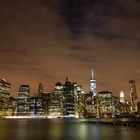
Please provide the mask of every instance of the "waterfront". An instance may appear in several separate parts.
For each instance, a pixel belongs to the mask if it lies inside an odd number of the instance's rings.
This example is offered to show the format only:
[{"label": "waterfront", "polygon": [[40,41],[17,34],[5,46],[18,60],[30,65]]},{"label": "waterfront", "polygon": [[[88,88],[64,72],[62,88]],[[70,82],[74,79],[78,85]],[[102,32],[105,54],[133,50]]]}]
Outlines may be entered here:
[{"label": "waterfront", "polygon": [[30,139],[37,140],[113,140],[111,139],[118,140],[125,140],[123,139],[132,140],[137,140],[140,135],[140,131],[139,127],[134,128],[132,127],[110,126],[112,125],[91,124],[93,123],[85,124],[87,123],[80,123],[84,121],[89,121],[85,119],[35,119],[2,119],[4,120],[0,120],[0,140],[12,140],[10,139],[17,140],[32,140]]}]

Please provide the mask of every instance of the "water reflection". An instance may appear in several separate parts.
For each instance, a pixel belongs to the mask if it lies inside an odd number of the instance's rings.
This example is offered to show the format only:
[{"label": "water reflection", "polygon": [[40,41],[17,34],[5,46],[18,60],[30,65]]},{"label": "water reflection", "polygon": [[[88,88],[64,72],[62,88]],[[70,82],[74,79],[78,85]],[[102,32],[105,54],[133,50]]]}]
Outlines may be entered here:
[{"label": "water reflection", "polygon": [[80,121],[79,120],[71,119],[66,119],[68,120],[62,119],[54,119],[40,120],[33,119],[31,120],[27,119],[19,120],[0,120],[0,140],[32,140],[30,139],[37,140],[113,140],[126,140],[124,139],[131,140],[137,140],[140,135],[140,130],[132,128],[125,128],[118,126],[110,126],[95,124],[86,124],[80,123]]}]

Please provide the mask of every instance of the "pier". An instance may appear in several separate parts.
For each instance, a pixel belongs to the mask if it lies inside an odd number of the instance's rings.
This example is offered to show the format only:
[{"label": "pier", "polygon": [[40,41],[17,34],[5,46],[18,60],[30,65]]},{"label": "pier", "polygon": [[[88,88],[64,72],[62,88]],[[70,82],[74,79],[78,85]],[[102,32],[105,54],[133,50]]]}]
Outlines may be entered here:
[{"label": "pier", "polygon": [[107,125],[114,126],[129,127],[135,127],[133,128],[138,127],[140,127],[140,119],[136,119],[132,118],[134,119],[123,118],[121,119],[93,119],[85,120],[87,119],[80,121],[80,122],[84,124],[94,124]]}]

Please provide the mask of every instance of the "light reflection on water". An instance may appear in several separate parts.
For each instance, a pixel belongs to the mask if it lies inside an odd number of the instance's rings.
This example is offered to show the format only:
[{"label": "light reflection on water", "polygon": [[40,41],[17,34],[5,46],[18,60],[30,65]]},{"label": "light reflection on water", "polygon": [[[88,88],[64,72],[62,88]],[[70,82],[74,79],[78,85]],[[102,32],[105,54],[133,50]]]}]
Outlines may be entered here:
[{"label": "light reflection on water", "polygon": [[37,140],[127,140],[136,140],[138,139],[140,135],[140,131],[139,129],[131,128],[123,128],[119,126],[110,126],[95,124],[86,124],[80,123],[80,120],[72,119],[43,119],[38,120],[34,119],[21,119],[17,120],[0,120],[0,140],[32,140],[30,139]]}]

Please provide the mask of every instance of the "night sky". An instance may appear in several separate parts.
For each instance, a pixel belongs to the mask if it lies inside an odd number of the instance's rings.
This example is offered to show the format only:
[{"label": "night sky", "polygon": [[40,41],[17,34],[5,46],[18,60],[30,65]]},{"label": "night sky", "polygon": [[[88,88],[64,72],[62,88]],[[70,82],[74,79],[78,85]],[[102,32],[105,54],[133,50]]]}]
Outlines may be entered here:
[{"label": "night sky", "polygon": [[43,83],[46,90],[52,91],[55,83],[59,81],[63,83],[66,77],[68,77],[70,81],[77,82],[83,85],[84,90],[89,92],[89,81],[91,77],[91,69],[94,69],[95,78],[97,82],[97,91],[107,90],[112,91],[115,95],[119,95],[120,89],[123,89],[129,98],[129,80],[136,80],[138,94],[140,100],[140,22],[140,0],[0,0],[0,78],[5,78],[12,86],[12,95],[17,95],[19,86],[22,84],[29,84],[31,87],[31,93],[33,94],[37,92],[39,82]]}]

